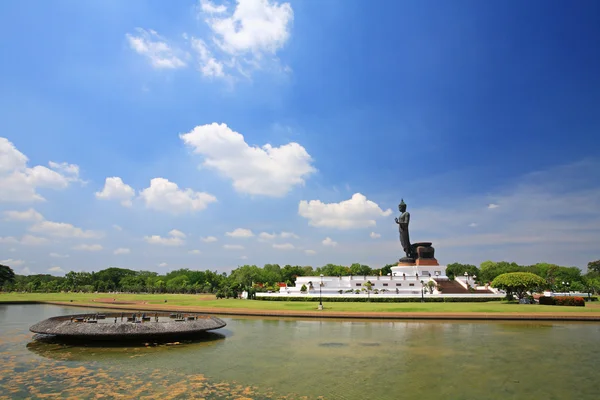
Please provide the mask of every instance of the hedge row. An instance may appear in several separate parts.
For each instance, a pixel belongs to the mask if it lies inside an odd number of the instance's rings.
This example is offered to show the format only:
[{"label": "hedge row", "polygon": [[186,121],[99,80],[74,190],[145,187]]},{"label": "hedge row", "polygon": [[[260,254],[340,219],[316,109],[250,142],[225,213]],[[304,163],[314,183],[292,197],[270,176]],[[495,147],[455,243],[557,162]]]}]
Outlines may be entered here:
[{"label": "hedge row", "polygon": [[572,306],[585,306],[585,301],[583,297],[571,296],[561,296],[553,297],[543,296],[539,298],[539,304],[544,305]]},{"label": "hedge row", "polygon": [[[411,298],[396,297],[392,298],[384,297],[374,297],[369,298],[359,297],[355,298],[351,297],[331,297],[323,298],[322,301],[326,303],[339,302],[366,302],[389,303],[417,302],[421,302],[421,298]],[[424,302],[448,303],[453,302],[483,302],[498,301],[503,299],[497,298],[466,297],[456,298],[447,297],[429,298],[424,298]],[[269,297],[257,296],[255,300],[272,301],[291,301],[314,302],[318,302],[320,297]]]}]

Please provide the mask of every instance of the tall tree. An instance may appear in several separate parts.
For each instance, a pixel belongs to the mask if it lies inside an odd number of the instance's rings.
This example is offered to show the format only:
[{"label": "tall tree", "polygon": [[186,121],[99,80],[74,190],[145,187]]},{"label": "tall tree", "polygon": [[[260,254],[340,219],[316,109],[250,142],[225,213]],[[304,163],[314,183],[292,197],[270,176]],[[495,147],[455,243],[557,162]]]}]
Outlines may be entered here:
[{"label": "tall tree", "polygon": [[14,282],[15,279],[15,275],[13,269],[8,266],[4,265],[0,265],[0,288],[6,283],[10,283]]},{"label": "tall tree", "polygon": [[595,260],[597,261],[592,261],[587,264],[588,272],[596,272],[600,273],[600,260]]}]

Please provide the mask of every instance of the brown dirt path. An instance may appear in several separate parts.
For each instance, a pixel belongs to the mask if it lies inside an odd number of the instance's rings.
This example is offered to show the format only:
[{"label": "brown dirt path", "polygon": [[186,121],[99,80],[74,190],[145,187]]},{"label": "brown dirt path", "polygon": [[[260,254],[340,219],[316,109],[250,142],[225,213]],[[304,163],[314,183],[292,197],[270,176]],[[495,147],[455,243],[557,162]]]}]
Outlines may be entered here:
[{"label": "brown dirt path", "polygon": [[159,311],[188,312],[210,314],[248,316],[281,317],[319,318],[370,319],[385,319],[404,320],[408,319],[429,320],[524,320],[553,321],[593,321],[600,322],[600,315],[596,314],[572,312],[566,313],[553,312],[543,313],[488,313],[478,312],[460,313],[450,312],[446,313],[420,312],[337,312],[325,310],[321,311],[259,310],[240,308],[225,308],[194,306],[179,306],[156,304],[140,304],[141,302],[133,302],[129,304],[103,303],[79,303],[48,301],[42,303],[68,306],[87,307],[143,311]]}]

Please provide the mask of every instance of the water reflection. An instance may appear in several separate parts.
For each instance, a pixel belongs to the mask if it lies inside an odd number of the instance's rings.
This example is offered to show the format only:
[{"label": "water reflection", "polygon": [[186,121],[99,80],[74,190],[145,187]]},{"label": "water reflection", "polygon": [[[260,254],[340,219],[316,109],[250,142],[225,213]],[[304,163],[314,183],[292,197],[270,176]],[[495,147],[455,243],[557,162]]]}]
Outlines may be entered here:
[{"label": "water reflection", "polygon": [[56,336],[37,334],[33,336],[33,340],[26,345],[27,349],[39,356],[50,359],[65,361],[89,361],[127,359],[142,357],[156,356],[168,351],[170,356],[176,356],[177,352],[197,352],[208,346],[219,346],[227,337],[232,335],[231,331],[225,332],[206,332],[196,336],[192,339],[166,341],[162,342],[150,341],[87,341],[80,339],[71,339]]}]

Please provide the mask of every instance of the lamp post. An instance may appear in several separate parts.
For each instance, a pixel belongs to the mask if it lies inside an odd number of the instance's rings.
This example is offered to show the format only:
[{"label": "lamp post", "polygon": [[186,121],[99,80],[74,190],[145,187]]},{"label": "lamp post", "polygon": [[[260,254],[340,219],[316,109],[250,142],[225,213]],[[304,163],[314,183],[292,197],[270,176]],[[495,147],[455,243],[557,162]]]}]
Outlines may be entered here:
[{"label": "lamp post", "polygon": [[563,287],[566,287],[568,294],[569,297],[570,295],[570,283],[568,282],[564,282],[563,280],[562,285],[563,283]]},{"label": "lamp post", "polygon": [[419,282],[422,284],[421,293],[421,301],[423,304],[424,300],[424,281],[422,280]]},{"label": "lamp post", "polygon": [[469,276],[468,272],[466,272],[464,274],[465,278],[465,282],[468,289],[469,286],[469,281],[468,283]]},{"label": "lamp post", "polygon": [[321,310],[323,309],[322,300],[322,294],[323,278],[323,274],[321,274],[320,277],[319,295],[320,300],[319,305],[319,310]]}]

